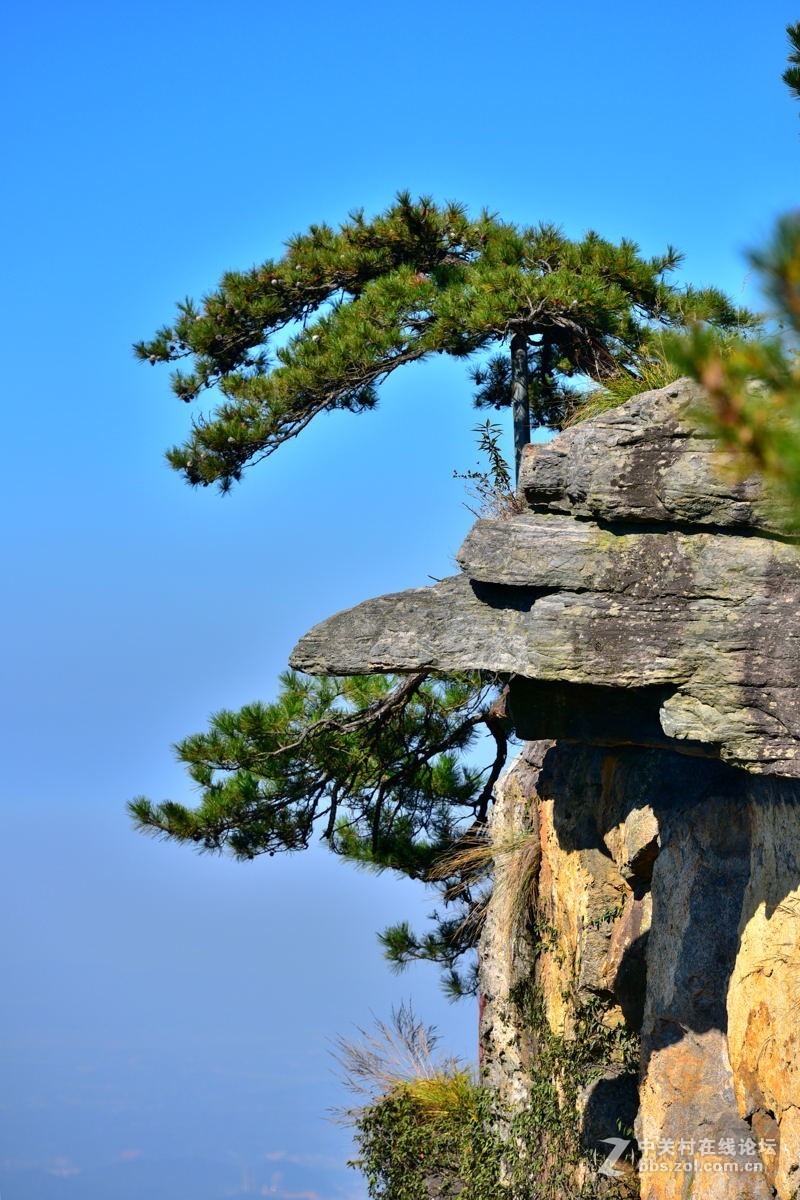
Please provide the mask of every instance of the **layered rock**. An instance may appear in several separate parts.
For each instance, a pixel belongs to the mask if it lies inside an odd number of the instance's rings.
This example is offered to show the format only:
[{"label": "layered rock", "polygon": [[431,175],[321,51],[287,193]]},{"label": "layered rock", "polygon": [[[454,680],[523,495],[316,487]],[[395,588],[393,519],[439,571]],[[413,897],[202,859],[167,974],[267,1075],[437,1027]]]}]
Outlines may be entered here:
[{"label": "layered rock", "polygon": [[477,522],[458,555],[462,574],[431,587],[370,600],[317,626],[297,645],[292,664],[310,672],[412,671],[424,668],[446,672],[477,668],[537,680],[617,689],[664,687],[658,718],[665,737],[699,743],[731,763],[766,773],[800,777],[800,549],[768,532],[768,507],[755,481],[728,483],[713,474],[713,441],[687,429],[686,405],[695,393],[685,384],[644,396],[610,414],[568,431],[546,446],[529,448],[522,477],[523,492],[540,507],[569,511],[528,512],[506,519]]},{"label": "layered rock", "polygon": [[[509,1002],[526,979],[537,995],[537,1011],[554,1039],[587,1038],[586,1005],[610,1029],[641,1037],[636,1128],[643,1155],[639,1194],[647,1200],[793,1199],[800,1183],[800,601],[800,547],[780,534],[781,518],[755,478],[736,482],[695,414],[703,397],[685,382],[637,399],[527,451],[520,479],[529,509],[509,519],[477,522],[458,556],[461,574],[436,585],[371,600],[320,624],[299,643],[291,662],[302,670],[326,673],[487,670],[511,679],[510,709],[519,737],[536,740],[499,788],[496,821],[526,821],[539,849],[530,942],[503,961],[491,912],[484,941],[484,1061],[493,1085],[521,1104],[545,1045]],[[614,1106],[624,1124],[624,1064],[597,1060],[578,1103],[586,1148],[599,1150]],[[586,1185],[586,1175],[574,1179],[574,1195]]]},{"label": "layered rock", "polygon": [[781,530],[785,514],[766,496],[758,475],[741,480],[729,457],[722,453],[708,434],[704,421],[702,393],[691,382],[682,380],[666,388],[640,395],[626,404],[569,429],[548,444],[527,446],[520,469],[520,489],[532,507],[608,522],[652,522],[678,526],[741,529]]}]

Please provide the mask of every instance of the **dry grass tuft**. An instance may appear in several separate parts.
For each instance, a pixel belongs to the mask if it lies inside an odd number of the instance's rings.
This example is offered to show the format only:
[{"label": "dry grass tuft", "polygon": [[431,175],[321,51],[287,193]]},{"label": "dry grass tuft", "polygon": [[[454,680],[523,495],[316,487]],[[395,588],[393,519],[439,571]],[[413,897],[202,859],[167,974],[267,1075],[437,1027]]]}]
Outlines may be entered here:
[{"label": "dry grass tuft", "polygon": [[520,831],[512,834],[464,838],[438,863],[428,876],[433,880],[452,880],[447,895],[452,898],[482,882],[491,880],[491,889],[484,892],[466,920],[478,930],[487,916],[489,899],[494,921],[503,932],[510,947],[525,933],[533,908],[540,857],[539,835],[532,831]]},{"label": "dry grass tuft", "polygon": [[576,406],[563,426],[572,426],[620,406],[641,393],[662,388],[676,381],[680,376],[680,372],[668,358],[660,342],[653,345],[650,356],[639,364],[636,376],[622,371],[606,380],[601,387],[593,390]]},{"label": "dry grass tuft", "polygon": [[398,1084],[396,1090],[401,1091],[412,1100],[422,1119],[434,1121],[449,1117],[457,1117],[462,1114],[471,1114],[475,1107],[475,1081],[472,1073],[467,1067],[456,1067],[449,1072],[422,1079]]},{"label": "dry grass tuft", "polygon": [[[433,1114],[445,1106],[447,1111],[451,1111],[460,1094],[473,1085],[471,1073],[457,1057],[437,1054],[439,1038],[434,1027],[427,1025],[416,1017],[410,1005],[403,1004],[393,1011],[388,1022],[375,1018],[373,1030],[357,1029],[357,1037],[352,1039],[341,1036],[336,1039],[334,1057],[339,1066],[339,1074],[347,1090],[365,1099],[367,1106],[398,1091],[405,1091],[427,1111]],[[343,1114],[351,1122],[355,1109]]]}]

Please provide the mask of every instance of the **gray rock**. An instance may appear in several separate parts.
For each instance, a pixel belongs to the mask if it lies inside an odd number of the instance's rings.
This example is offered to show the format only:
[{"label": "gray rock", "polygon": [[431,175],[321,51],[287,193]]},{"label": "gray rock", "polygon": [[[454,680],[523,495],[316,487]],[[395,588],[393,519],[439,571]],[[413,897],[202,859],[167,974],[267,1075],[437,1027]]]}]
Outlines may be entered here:
[{"label": "gray rock", "polygon": [[685,378],[666,388],[638,395],[627,404],[570,428],[548,443],[527,446],[520,471],[520,489],[530,504],[553,511],[611,521],[654,521],[716,527],[774,529],[779,517],[764,497],[761,481],[755,476],[739,480],[728,457],[721,453],[697,416],[704,406],[702,389]]},{"label": "gray rock", "polygon": [[527,513],[500,520],[479,520],[471,530],[456,558],[466,576],[480,582],[550,591],[596,592],[648,600],[673,599],[677,604],[685,600],[709,599],[740,604],[756,595],[757,599],[794,590],[800,597],[800,554],[797,546],[766,537],[700,532],[685,532],[666,527],[646,532],[611,527],[603,528],[591,521],[577,521],[570,517]]},{"label": "gray rock", "polygon": [[515,705],[522,714],[518,732],[528,738],[576,737],[595,744],[621,734],[619,713],[640,704],[619,704],[620,691],[642,697],[647,733],[634,721],[629,740],[651,746],[666,738],[757,772],[800,777],[800,546],[769,534],[758,480],[729,483],[712,475],[714,443],[690,424],[698,391],[685,381],[582,424],[532,452],[522,481],[527,494],[554,508],[570,508],[570,512],[523,513],[507,519],[478,521],[458,554],[462,575],[425,588],[370,600],[319,625],[300,641],[291,664],[307,672],[338,674],[421,670],[449,672],[479,669],[533,681],[549,691],[545,706]]},{"label": "gray rock", "polygon": [[[717,747],[726,761],[768,773],[800,777],[797,749],[800,736],[800,595],[797,588],[798,550],[765,542],[766,551],[779,550],[775,561],[758,546],[754,556],[767,562],[760,580],[748,559],[737,574],[734,554],[716,595],[705,594],[687,575],[684,593],[678,591],[666,565],[664,594],[648,581],[639,588],[634,578],[621,576],[619,591],[546,590],[489,584],[458,576],[433,586],[368,601],[320,624],[302,639],[292,656],[292,666],[309,672],[341,674],[428,669],[442,673],[478,669],[568,685],[587,685],[608,689],[664,689],[658,712],[665,737]],[[564,736],[553,705],[553,726],[542,712],[535,730],[524,728],[524,736],[551,737]],[[542,563],[542,578],[553,579],[547,563]],[[572,568],[564,561],[560,568],[566,576]],[[710,538],[709,556],[717,555]]]},{"label": "gray rock", "polygon": [[[768,781],[731,778],[721,773],[684,786],[678,806],[660,813],[661,845],[652,876],[652,923],[647,950],[646,1000],[642,1029],[642,1073],[637,1134],[641,1146],[657,1146],[664,1138],[678,1148],[682,1140],[694,1141],[693,1155],[704,1138],[713,1146],[696,1154],[710,1171],[715,1158],[723,1158],[737,1173],[708,1190],[709,1178],[695,1170],[696,1181],[686,1180],[686,1191],[670,1192],[656,1172],[643,1175],[642,1200],[666,1200],[670,1196],[735,1197],[739,1200],[766,1200],[775,1195],[764,1173],[752,1173],[757,1160],[751,1125],[736,1101],[742,1082],[730,1064],[727,1003],[733,974],[742,969],[739,926],[751,869],[753,828],[760,807],[777,805]],[[718,1152],[723,1139],[729,1139],[733,1152],[728,1158]],[[678,781],[673,769],[663,775]],[[659,1160],[657,1148],[647,1156]],[[773,1033],[784,1032],[777,1023]]]}]

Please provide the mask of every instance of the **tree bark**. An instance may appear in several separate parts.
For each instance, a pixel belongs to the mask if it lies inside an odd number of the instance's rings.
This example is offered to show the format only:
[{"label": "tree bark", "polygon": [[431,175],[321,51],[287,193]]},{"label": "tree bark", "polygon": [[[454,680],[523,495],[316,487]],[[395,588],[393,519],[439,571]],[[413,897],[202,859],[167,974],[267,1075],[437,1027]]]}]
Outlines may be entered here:
[{"label": "tree bark", "polygon": [[510,346],[511,360],[511,395],[513,411],[515,466],[515,481],[518,482],[523,449],[530,441],[531,426],[529,388],[528,341],[525,334],[517,333],[512,337]]}]

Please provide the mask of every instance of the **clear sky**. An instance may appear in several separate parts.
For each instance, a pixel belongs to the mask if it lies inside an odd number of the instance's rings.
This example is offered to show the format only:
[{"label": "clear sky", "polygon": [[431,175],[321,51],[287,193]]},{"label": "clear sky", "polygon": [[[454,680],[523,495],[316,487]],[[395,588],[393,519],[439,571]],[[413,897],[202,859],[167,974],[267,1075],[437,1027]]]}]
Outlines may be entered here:
[{"label": "clear sky", "polygon": [[363,1198],[359,1177],[344,1168],[348,1138],[323,1116],[342,1097],[330,1072],[328,1041],[411,995],[419,1014],[438,1024],[453,1052],[474,1053],[475,1008],[445,1004],[432,967],[394,978],[382,962],[373,932],[395,918],[423,918],[427,900],[409,883],[361,875],[320,853],[241,866],[149,841],[130,832],[123,807],[130,795],[187,796],[169,744],[204,725],[210,711],[268,697],[295,641],[315,621],[362,598],[445,575],[470,521],[454,471],[474,463],[468,383],[457,363],[413,367],[387,384],[377,413],[325,418],[259,468],[228,498],[190,490],[163,464],[162,449],[183,436],[188,411],[169,395],[164,373],[134,364],[129,345],[171,316],[175,299],[212,287],[221,272],[279,252],[283,238],[317,220],[338,221],[354,206],[383,209],[401,187],[496,210],[507,218],[636,238],[649,254],[672,242],[686,252],[686,281],[717,284],[755,304],[744,254],[797,199],[798,109],[781,84],[787,23],[800,17],[788,3],[703,4],[456,2],[277,5],[253,0],[35,3],[8,7],[0,40],[4,185],[0,195],[7,281],[0,297],[4,351],[3,823],[2,882],[4,986],[0,1000],[0,1190],[4,1200],[211,1200],[255,1193],[290,1200]]}]

